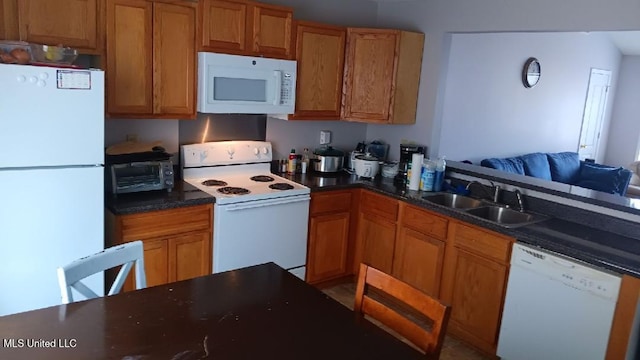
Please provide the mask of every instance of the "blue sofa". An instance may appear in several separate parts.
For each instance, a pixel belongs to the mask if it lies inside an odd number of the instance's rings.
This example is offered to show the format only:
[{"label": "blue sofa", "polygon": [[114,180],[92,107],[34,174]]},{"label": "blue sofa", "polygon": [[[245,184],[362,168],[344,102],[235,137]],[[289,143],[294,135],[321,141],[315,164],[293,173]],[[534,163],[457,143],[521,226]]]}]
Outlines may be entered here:
[{"label": "blue sofa", "polygon": [[532,153],[510,158],[489,158],[481,161],[482,166],[512,173],[530,176],[547,180],[560,182],[581,187],[624,196],[633,173],[629,170],[621,167],[614,167],[581,161],[577,152],[561,152],[559,153]]}]

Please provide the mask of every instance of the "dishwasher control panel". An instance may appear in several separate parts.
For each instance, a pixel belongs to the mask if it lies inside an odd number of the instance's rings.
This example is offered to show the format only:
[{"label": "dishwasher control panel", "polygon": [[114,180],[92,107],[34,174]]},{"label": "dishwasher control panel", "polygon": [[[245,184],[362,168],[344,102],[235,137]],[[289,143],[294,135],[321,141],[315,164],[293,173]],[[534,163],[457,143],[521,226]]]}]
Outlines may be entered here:
[{"label": "dishwasher control panel", "polygon": [[586,291],[607,299],[616,299],[620,288],[620,276],[594,267],[581,261],[557,254],[553,254],[543,250],[517,243],[513,245],[513,249],[511,262],[512,266],[519,266],[524,268],[544,275],[553,280],[562,282],[566,285],[579,290]]}]

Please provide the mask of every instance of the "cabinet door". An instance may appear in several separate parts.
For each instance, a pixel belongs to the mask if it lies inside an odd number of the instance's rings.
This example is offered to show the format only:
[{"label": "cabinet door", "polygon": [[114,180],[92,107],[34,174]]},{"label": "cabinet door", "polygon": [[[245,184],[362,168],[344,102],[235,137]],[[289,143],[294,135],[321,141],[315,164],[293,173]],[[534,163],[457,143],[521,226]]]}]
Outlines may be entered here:
[{"label": "cabinet door", "polygon": [[245,1],[209,0],[203,0],[200,5],[200,50],[209,51],[228,52],[241,54],[247,52],[246,46],[247,16],[249,4]]},{"label": "cabinet door", "polygon": [[396,31],[392,31],[365,29],[348,29],[347,42],[345,74],[344,78],[343,119],[381,123],[387,123],[389,119],[392,93],[392,84],[394,83],[396,55],[396,49],[398,42],[398,35]]},{"label": "cabinet door", "polygon": [[153,12],[153,3],[142,0],[109,0],[107,4],[107,64],[106,68],[107,86],[107,112],[111,114],[151,114],[153,110],[153,84],[152,80],[153,68],[152,34]]},{"label": "cabinet door", "polygon": [[211,248],[212,236],[210,232],[199,232],[182,235],[168,240],[169,244],[169,280],[170,282],[188,279],[212,273],[211,259],[212,255]]},{"label": "cabinet door", "polygon": [[321,215],[311,217],[309,227],[309,243],[307,267],[307,282],[311,283],[327,280],[347,274],[347,258],[350,214],[347,211],[342,213]]},{"label": "cabinet door", "polygon": [[502,310],[507,274],[506,266],[458,248],[455,248],[456,258],[455,272],[453,278],[453,290],[451,302],[452,309],[449,326],[453,333],[488,353],[495,354],[496,349],[500,318]]},{"label": "cabinet door", "polygon": [[195,34],[195,7],[161,3],[154,3],[153,12],[153,53],[154,113],[163,117],[180,118],[195,118],[195,69],[196,65]]},{"label": "cabinet door", "polygon": [[97,50],[99,46],[97,26],[98,0],[19,0],[18,4],[19,8],[19,28],[21,40],[51,45],[61,45],[87,50]]},{"label": "cabinet door", "polygon": [[445,248],[445,242],[428,236],[404,226],[400,226],[396,242],[393,263],[393,275],[403,281],[413,286],[434,297],[439,297],[440,281],[442,272]]},{"label": "cabinet door", "polygon": [[286,59],[291,58],[291,44],[292,22],[293,9],[284,7],[258,3],[254,3],[250,10],[252,20],[251,35],[249,39],[250,43],[250,50],[254,53],[271,57],[285,58]]},{"label": "cabinet door", "polygon": [[360,213],[358,233],[359,243],[364,245],[363,256],[363,262],[380,270],[388,274],[392,274],[393,255],[395,243],[395,239],[396,225],[393,223],[376,216],[363,213]]},{"label": "cabinet door", "polygon": [[340,119],[345,46],[346,36],[346,29],[322,24],[303,22],[297,22],[296,27],[295,51],[298,65],[295,113],[289,119],[310,119],[315,120],[328,119]]},{"label": "cabinet door", "polygon": [[[144,250],[145,272],[147,284],[148,287],[165,284],[170,281],[168,269],[168,260],[169,248],[167,239],[157,239],[153,240],[144,240]],[[132,283],[134,289],[135,282]]]}]

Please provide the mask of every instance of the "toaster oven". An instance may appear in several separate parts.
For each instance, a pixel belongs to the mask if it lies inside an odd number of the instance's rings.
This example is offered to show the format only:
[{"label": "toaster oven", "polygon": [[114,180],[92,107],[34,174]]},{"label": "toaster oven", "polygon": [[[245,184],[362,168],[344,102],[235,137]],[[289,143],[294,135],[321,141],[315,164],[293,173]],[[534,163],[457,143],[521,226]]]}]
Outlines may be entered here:
[{"label": "toaster oven", "polygon": [[164,190],[171,191],[174,184],[174,172],[171,160],[143,161],[113,164],[109,165],[110,169],[108,178],[109,182],[109,188],[113,194],[117,194],[157,190]]}]

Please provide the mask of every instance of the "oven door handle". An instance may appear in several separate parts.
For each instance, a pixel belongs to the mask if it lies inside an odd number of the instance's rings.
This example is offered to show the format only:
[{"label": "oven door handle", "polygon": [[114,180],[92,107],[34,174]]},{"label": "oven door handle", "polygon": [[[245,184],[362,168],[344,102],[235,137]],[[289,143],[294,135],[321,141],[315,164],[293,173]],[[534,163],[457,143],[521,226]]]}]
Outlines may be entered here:
[{"label": "oven door handle", "polygon": [[306,201],[310,201],[310,196],[302,196],[288,197],[269,200],[252,201],[238,204],[232,204],[224,206],[224,210],[229,211],[236,211],[255,208],[285,204],[301,202]]}]

